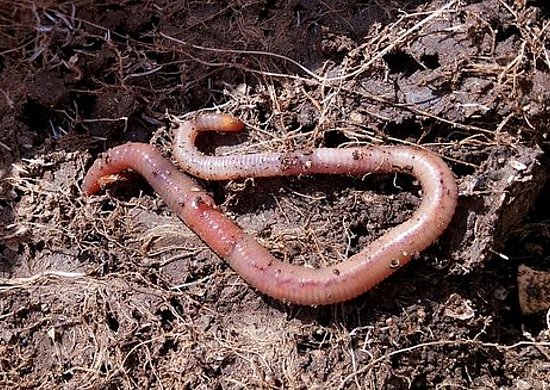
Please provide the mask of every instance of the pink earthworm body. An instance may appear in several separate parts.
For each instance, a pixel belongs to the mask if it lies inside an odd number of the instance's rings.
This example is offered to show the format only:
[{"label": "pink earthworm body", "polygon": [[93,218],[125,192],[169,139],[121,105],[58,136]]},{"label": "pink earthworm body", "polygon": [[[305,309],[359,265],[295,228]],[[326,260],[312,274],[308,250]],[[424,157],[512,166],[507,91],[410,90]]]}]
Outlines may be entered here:
[{"label": "pink earthworm body", "polygon": [[312,269],[282,262],[274,257],[252,237],[246,234],[233,222],[218,210],[212,198],[189,177],[179,171],[150,144],[129,143],[111,149],[95,162],[84,179],[82,190],[89,196],[100,189],[99,181],[103,176],[118,173],[129,168],[142,175],[175,213],[216,253],[227,261],[242,278],[257,289],[268,295],[286,302],[308,305],[331,304],[351,299],[367,291],[407,263],[436,240],[450,223],[457,202],[457,188],[453,173],[439,157],[429,152],[412,147],[398,146],[336,149],[328,148],[315,149],[310,153],[293,152],[228,156],[206,156],[196,149],[194,142],[198,131],[242,131],[244,124],[231,116],[222,114],[202,114],[195,119],[178,123],[176,130],[173,154],[185,171],[204,179],[219,180],[253,177],[324,174],[363,175],[369,173],[403,172],[416,177],[423,189],[423,200],[410,219],[399,225],[344,262],[319,269]]}]

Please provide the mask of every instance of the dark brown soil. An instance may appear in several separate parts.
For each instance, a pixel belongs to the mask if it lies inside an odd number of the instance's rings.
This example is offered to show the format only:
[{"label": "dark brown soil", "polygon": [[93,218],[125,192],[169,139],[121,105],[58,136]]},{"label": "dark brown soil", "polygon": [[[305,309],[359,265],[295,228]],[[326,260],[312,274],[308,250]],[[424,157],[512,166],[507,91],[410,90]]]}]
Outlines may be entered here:
[{"label": "dark brown soil", "polygon": [[[548,184],[548,127],[550,120],[550,6],[544,0],[352,1],[277,0],[185,1],[0,1],[0,388],[334,389],[479,388],[494,389],[544,389],[550,382],[550,325],[544,315],[521,316],[517,299],[516,270],[523,263],[540,270],[550,270]],[[126,141],[152,142],[170,155],[169,114],[180,116],[206,107],[232,113],[247,122],[247,134],[228,140],[218,135],[203,140],[206,148],[222,153],[373,144],[418,144],[443,156],[455,172],[460,188],[459,206],[452,224],[440,240],[404,270],[361,297],[343,304],[315,308],[286,305],[261,295],[245,283],[169,211],[161,199],[140,178],[112,185],[104,194],[85,199],[79,187],[86,170],[100,152]],[[340,177],[269,178],[225,183],[202,182],[225,211],[272,252],[286,261],[318,266],[341,260],[410,216],[420,200],[417,185],[405,176],[356,178]]]}]

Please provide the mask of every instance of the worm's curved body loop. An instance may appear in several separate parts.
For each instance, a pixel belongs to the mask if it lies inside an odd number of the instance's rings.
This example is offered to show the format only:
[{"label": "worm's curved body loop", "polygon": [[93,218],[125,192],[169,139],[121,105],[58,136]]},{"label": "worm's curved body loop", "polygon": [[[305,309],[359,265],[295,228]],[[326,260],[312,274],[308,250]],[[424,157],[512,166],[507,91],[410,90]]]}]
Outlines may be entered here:
[{"label": "worm's curved body loop", "polygon": [[113,148],[94,163],[85,177],[82,188],[88,196],[98,190],[101,177],[131,168],[142,175],[175,213],[208,245],[250,284],[267,295],[291,303],[310,305],[331,304],[351,299],[365,292],[386,278],[435,241],[447,227],[453,216],[457,200],[457,188],[453,173],[441,159],[432,153],[414,147],[396,146],[336,149],[326,148],[315,149],[310,153],[268,153],[228,156],[206,156],[196,149],[194,142],[198,131],[241,131],[244,127],[243,123],[228,115],[220,114],[203,114],[192,120],[179,123],[176,130],[173,154],[183,170],[203,179],[222,180],[250,177],[284,176],[307,174],[331,174],[362,175],[368,173],[404,172],[417,178],[423,190],[423,200],[410,219],[399,225],[344,262],[320,269],[311,269],[282,262],[274,257],[252,237],[246,234],[233,222],[217,209],[212,198],[190,178],[180,172],[151,145],[130,143]]}]

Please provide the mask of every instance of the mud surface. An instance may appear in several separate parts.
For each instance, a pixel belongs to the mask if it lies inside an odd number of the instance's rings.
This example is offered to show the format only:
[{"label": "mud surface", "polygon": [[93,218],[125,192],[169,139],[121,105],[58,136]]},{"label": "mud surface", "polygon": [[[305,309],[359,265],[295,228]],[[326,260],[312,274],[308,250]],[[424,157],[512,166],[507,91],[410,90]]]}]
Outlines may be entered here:
[{"label": "mud surface", "polygon": [[[550,8],[543,0],[421,1],[132,1],[0,1],[0,388],[344,389],[467,388],[543,389],[550,379],[550,330],[543,314],[520,315],[516,282],[518,266],[523,263],[542,271],[549,270],[548,136],[550,89]],[[114,184],[99,195],[86,199],[79,190],[82,177],[100,152],[127,141],[151,142],[170,156],[169,115],[183,116],[209,107],[232,113],[247,123],[247,133],[234,137],[211,135],[201,141],[206,151],[222,154],[375,144],[418,144],[443,156],[456,174],[460,190],[459,208],[451,225],[438,242],[381,286],[348,303],[318,308],[284,305],[253,290],[174,216],[143,180],[137,178]],[[213,193],[221,208],[282,260],[315,267],[341,261],[410,216],[422,197],[415,182],[404,176],[332,177],[317,176],[200,183]]]}]

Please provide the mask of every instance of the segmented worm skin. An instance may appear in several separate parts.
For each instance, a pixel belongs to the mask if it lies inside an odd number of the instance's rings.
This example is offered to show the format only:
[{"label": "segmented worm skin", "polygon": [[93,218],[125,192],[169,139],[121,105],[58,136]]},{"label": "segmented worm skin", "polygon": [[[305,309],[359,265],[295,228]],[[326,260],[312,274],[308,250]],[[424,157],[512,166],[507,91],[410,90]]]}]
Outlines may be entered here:
[{"label": "segmented worm skin", "polygon": [[416,148],[399,146],[337,149],[319,148],[310,153],[256,154],[223,157],[205,156],[194,145],[197,132],[209,130],[222,131],[241,131],[245,126],[233,117],[222,114],[203,114],[195,119],[179,123],[176,133],[173,154],[185,171],[205,179],[220,180],[239,178],[310,174],[338,174],[361,175],[368,173],[404,172],[417,178],[423,189],[423,200],[410,219],[399,225],[344,262],[319,269],[312,269],[282,262],[274,257],[252,237],[248,235],[216,208],[212,198],[191,179],[180,172],[153,147],[147,144],[129,143],[110,150],[93,164],[83,182],[83,192],[89,195],[98,191],[101,177],[131,168],[142,175],[181,219],[208,245],[250,284],[267,295],[291,303],[310,305],[331,304],[351,299],[365,292],[390,275],[435,241],[451,221],[457,201],[457,188],[453,174],[444,162],[434,154]]}]

